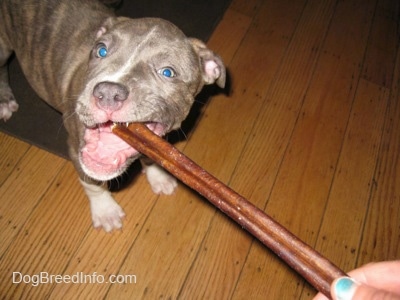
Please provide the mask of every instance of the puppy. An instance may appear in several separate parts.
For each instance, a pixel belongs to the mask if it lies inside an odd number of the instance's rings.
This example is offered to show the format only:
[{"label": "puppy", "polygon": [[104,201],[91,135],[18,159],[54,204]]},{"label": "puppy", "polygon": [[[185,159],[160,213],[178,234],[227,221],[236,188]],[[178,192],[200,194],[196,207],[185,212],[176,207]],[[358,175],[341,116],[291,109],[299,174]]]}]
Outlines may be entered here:
[{"label": "puppy", "polygon": [[[7,59],[14,52],[29,83],[41,98],[63,114],[64,124],[68,133],[69,155],[79,175],[81,182],[90,202],[93,225],[108,232],[122,227],[123,211],[105,187],[104,182],[117,177],[124,172],[131,163],[140,156],[137,151],[111,133],[111,126],[115,123],[143,122],[155,133],[161,136],[177,128],[186,117],[197,95],[204,85],[215,83],[221,87],[225,84],[225,68],[221,59],[198,40],[186,37],[178,28],[165,20],[152,18],[136,19],[117,17],[102,4],[94,0],[1,0],[0,5],[0,72],[0,119],[7,120],[19,107],[8,84]],[[154,192],[158,193],[171,194],[176,186],[176,179],[154,164],[143,164],[145,173]]]}]

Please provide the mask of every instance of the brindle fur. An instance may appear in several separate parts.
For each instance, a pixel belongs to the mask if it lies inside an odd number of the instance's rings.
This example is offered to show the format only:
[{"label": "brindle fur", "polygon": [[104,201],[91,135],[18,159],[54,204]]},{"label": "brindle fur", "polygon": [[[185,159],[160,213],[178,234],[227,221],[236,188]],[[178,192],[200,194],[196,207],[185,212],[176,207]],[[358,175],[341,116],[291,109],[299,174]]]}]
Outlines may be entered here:
[{"label": "brindle fur", "polygon": [[[196,95],[204,85],[216,82],[222,87],[225,82],[225,69],[219,57],[213,53],[200,41],[188,38],[172,24],[164,20],[147,18],[139,19],[117,18],[111,10],[95,0],[0,0],[0,119],[6,119],[19,108],[8,84],[7,62],[10,56],[14,52],[29,83],[43,100],[63,114],[64,124],[68,132],[69,154],[84,184],[85,190],[96,189],[93,185],[102,183],[94,174],[89,175],[83,171],[80,152],[84,144],[84,130],[102,122],[158,122],[166,125],[166,131],[178,128],[188,113]],[[117,117],[107,120],[100,117],[93,99],[94,88],[98,82],[108,82],[116,79],[116,83],[127,88],[129,95]],[[174,66],[179,76],[168,81],[158,76],[154,70],[169,64]],[[98,43],[106,43],[110,55],[105,60],[95,56]],[[205,66],[208,61],[213,61],[212,68]],[[120,226],[112,224],[111,229]]]}]

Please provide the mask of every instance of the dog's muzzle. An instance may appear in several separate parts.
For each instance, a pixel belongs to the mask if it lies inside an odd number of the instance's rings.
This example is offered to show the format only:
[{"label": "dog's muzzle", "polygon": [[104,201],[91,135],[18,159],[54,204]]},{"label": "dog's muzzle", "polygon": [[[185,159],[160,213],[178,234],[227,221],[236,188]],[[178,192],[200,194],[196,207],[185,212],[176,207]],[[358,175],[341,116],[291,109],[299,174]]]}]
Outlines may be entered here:
[{"label": "dog's muzzle", "polygon": [[[106,122],[108,123],[99,124],[93,128],[86,128],[84,136],[84,145],[80,153],[80,160],[82,168],[87,175],[97,180],[103,181],[112,179],[122,174],[126,169],[132,160],[139,156],[139,152],[124,141],[112,133],[113,122]],[[166,128],[162,123],[149,122],[145,125],[156,134],[162,137],[165,133]]]}]

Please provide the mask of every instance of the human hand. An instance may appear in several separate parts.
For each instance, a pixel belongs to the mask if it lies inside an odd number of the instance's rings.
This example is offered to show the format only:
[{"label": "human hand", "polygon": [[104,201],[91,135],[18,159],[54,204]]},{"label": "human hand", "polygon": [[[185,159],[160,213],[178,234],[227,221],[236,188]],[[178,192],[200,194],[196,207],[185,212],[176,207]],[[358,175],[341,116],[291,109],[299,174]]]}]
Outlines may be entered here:
[{"label": "human hand", "polygon": [[[371,263],[354,270],[348,273],[351,278],[347,277],[342,277],[335,280],[331,286],[331,295],[333,300],[382,300],[400,300],[400,260],[396,261],[392,261],[375,263]],[[328,300],[322,293],[318,293],[313,300]]]}]

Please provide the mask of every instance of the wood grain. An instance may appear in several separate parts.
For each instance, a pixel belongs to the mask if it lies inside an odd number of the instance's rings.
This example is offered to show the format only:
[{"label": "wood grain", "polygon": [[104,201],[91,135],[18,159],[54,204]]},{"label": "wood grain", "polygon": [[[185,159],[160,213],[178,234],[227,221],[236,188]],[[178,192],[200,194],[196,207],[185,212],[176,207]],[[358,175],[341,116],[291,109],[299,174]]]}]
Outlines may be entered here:
[{"label": "wood grain", "polygon": [[23,157],[30,146],[23,142],[11,137],[4,134],[0,134],[0,145],[2,146],[1,151],[2,158],[0,161],[0,171],[1,169],[0,178],[0,187],[13,171],[17,164],[19,160]]},{"label": "wood grain", "polygon": [[[234,0],[207,45],[222,56],[228,68],[231,93],[215,95],[200,107],[192,130],[184,133],[188,137],[177,144],[178,149],[266,212],[306,242],[316,248],[345,271],[372,261],[400,258],[400,239],[399,138],[400,134],[399,85],[400,64],[398,30],[399,2],[395,0],[314,1],[310,0]],[[109,235],[92,229],[88,203],[69,162],[0,133],[0,242],[0,298],[11,299],[26,296],[32,299],[41,298],[153,299],[158,298],[185,299],[311,299],[317,291],[269,251],[191,190],[181,184],[173,196],[159,196],[152,193],[144,177],[137,174],[130,186],[114,194],[127,214],[123,230]],[[136,274],[136,284],[54,284],[37,287],[27,284],[12,284],[10,272],[18,270],[34,274],[44,271],[60,274]]]}]

